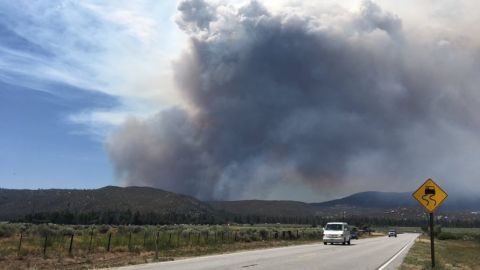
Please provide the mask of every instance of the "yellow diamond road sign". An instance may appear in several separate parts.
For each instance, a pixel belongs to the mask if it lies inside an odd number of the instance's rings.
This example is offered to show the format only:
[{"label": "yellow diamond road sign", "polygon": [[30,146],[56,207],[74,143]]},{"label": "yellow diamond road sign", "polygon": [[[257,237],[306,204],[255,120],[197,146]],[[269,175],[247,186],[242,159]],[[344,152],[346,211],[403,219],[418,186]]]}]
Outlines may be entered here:
[{"label": "yellow diamond road sign", "polygon": [[422,205],[423,205],[428,212],[432,213],[440,206],[443,201],[447,198],[448,194],[435,183],[432,179],[428,179],[412,194],[415,199]]}]

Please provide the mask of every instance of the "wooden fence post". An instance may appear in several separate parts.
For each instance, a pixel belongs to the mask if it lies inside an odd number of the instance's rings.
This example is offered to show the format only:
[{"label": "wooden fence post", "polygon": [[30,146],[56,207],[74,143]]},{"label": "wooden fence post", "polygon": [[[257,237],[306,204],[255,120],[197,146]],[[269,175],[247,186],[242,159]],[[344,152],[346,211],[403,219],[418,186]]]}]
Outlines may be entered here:
[{"label": "wooden fence post", "polygon": [[23,233],[21,230],[20,235],[20,237],[18,247],[17,254],[19,257],[20,253],[22,244],[23,237]]},{"label": "wooden fence post", "polygon": [[93,238],[94,230],[93,227],[90,233],[90,237],[88,251],[90,253],[92,248],[92,244]]},{"label": "wooden fence post", "polygon": [[48,238],[48,233],[46,233],[45,236],[44,244],[43,249],[43,255],[45,259],[46,257],[47,246]]},{"label": "wooden fence post", "polygon": [[143,240],[143,247],[145,250],[146,246],[146,241],[147,233],[145,230]]},{"label": "wooden fence post", "polygon": [[112,233],[110,232],[108,236],[108,238],[107,251],[110,252],[111,245],[111,241]]},{"label": "wooden fence post", "polygon": [[71,234],[69,249],[69,255],[72,256],[72,249],[73,245],[74,233]]},{"label": "wooden fence post", "polygon": [[131,245],[132,233],[130,230],[129,234],[128,247],[130,253],[131,251]]},{"label": "wooden fence post", "polygon": [[157,230],[155,241],[155,260],[158,261],[158,243],[159,237],[159,233]]}]

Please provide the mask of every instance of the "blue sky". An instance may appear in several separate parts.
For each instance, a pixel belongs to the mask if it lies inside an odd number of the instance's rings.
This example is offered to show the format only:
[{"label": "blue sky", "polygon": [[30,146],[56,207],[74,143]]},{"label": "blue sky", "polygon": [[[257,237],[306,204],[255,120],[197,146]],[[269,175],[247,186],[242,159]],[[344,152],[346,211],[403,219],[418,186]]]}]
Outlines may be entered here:
[{"label": "blue sky", "polygon": [[114,98],[93,92],[83,91],[68,85],[56,85],[51,87],[62,90],[63,95],[56,95],[27,88],[4,83],[0,83],[0,128],[3,134],[0,138],[1,186],[11,188],[84,187],[92,187],[113,183],[113,175],[102,142],[81,132],[82,128],[66,119],[65,115],[73,114],[86,108],[110,107],[114,106],[116,102]]},{"label": "blue sky", "polygon": [[[168,103],[170,87],[168,67],[172,50],[176,49],[177,35],[172,17],[176,7],[175,1],[119,1],[108,3],[96,1],[18,1],[0,0],[0,188],[93,188],[117,183],[105,146],[108,136],[127,117],[149,115]],[[150,86],[149,81],[164,79],[165,83]]]}]

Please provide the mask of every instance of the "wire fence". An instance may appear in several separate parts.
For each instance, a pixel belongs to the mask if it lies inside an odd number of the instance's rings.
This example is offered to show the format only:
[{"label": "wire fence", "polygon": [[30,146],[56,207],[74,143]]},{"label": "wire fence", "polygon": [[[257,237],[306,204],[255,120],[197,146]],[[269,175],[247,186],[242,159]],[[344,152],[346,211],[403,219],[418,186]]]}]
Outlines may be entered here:
[{"label": "wire fence", "polygon": [[226,226],[185,226],[177,228],[173,227],[139,226],[125,226],[113,227],[109,226],[91,227],[49,225],[34,225],[26,229],[19,228],[9,235],[0,235],[0,256],[15,254],[22,256],[34,255],[47,257],[56,255],[67,256],[78,256],[91,253],[110,252],[155,252],[157,258],[159,252],[172,249],[234,244],[239,242],[272,241],[296,241],[321,239],[323,235],[321,228],[230,228]]}]

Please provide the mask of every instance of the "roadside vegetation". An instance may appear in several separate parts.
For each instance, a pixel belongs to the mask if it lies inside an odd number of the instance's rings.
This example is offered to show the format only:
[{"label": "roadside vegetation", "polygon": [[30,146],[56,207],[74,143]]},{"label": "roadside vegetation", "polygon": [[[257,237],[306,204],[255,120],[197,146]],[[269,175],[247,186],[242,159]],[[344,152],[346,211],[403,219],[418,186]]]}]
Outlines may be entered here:
[{"label": "roadside vegetation", "polygon": [[405,233],[418,233],[422,232],[422,231],[421,227],[402,227],[393,226],[389,227],[372,227],[372,230],[387,235],[390,228],[394,228],[397,232],[398,234]]},{"label": "roadside vegetation", "polygon": [[[436,237],[435,242],[436,264],[436,269],[480,269],[480,228],[444,228],[436,227],[435,232]],[[430,240],[428,234],[424,234],[416,240],[415,244],[410,250],[400,268],[401,270],[424,269],[431,269],[430,252]]]},{"label": "roadside vegetation", "polygon": [[196,256],[217,253],[225,253],[238,250],[264,248],[315,242],[321,240],[323,233],[321,228],[301,225],[175,225],[151,226],[118,226],[108,225],[86,226],[81,225],[31,224],[5,224],[0,225],[0,269],[84,269],[171,260],[178,258]]}]

